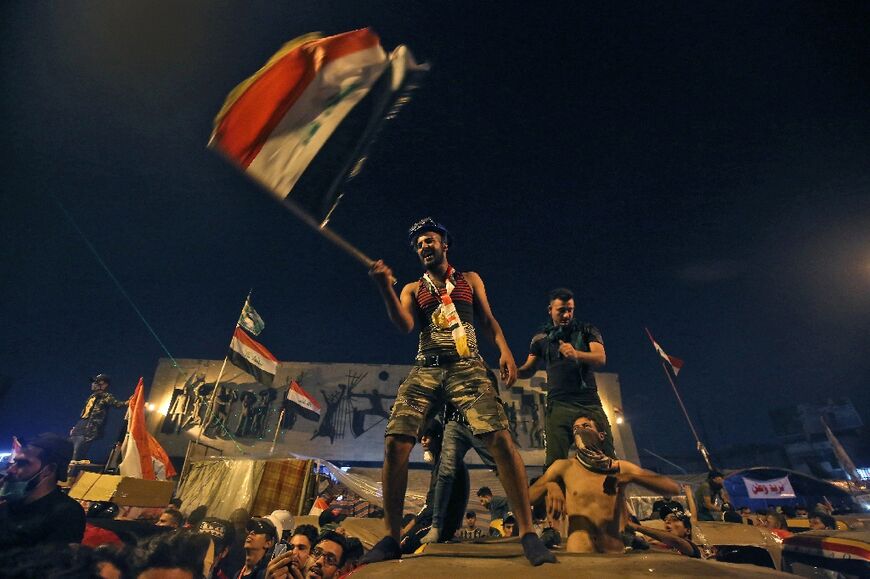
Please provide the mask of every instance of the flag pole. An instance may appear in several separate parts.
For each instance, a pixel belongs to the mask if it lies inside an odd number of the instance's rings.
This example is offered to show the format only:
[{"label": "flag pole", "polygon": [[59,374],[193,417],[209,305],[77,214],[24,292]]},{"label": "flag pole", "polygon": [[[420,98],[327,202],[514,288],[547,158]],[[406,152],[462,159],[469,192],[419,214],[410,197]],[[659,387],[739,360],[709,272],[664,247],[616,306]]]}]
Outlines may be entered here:
[{"label": "flag pole", "polygon": [[[196,444],[199,445],[203,433],[209,424],[213,416],[214,403],[217,394],[221,379],[224,373],[228,360],[228,352],[224,359],[220,370],[211,396],[206,414],[206,418],[202,424],[196,440]],[[252,288],[247,295],[244,302],[235,326],[235,329],[239,327],[238,321],[244,313],[245,307],[248,303],[252,293]],[[230,345],[232,344],[232,339]]]},{"label": "flag pole", "polygon": [[707,466],[710,471],[714,470],[708,451],[701,441],[691,420],[673,379],[668,371],[664,361],[662,361],[662,368],[672,388],[693,435],[696,441],[698,451],[700,452]]}]

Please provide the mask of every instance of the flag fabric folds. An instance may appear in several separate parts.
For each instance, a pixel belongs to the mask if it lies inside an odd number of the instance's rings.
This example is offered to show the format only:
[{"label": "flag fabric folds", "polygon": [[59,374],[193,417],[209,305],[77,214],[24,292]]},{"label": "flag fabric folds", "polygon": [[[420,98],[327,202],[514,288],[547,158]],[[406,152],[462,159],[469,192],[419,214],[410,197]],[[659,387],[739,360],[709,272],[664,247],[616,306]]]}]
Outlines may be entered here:
[{"label": "flag fabric folds", "polygon": [[140,378],[133,395],[130,400],[127,415],[127,431],[122,448],[122,460],[119,465],[119,469],[122,476],[152,480],[165,480],[177,474],[166,452],[151,434],[147,431],[145,417],[144,379]]},{"label": "flag fabric folds", "polygon": [[381,46],[379,37],[369,28],[326,37],[310,33],[287,43],[256,73],[232,90],[215,120],[209,147],[219,150],[230,160],[282,200],[289,199],[320,221],[324,221],[341,196],[336,191],[346,178],[357,173],[366,148],[374,137],[384,118],[393,115],[414,74],[427,68],[416,63],[407,48],[401,46],[388,55]]},{"label": "flag fabric folds", "polygon": [[300,386],[296,380],[292,380],[289,386],[287,394],[287,399],[295,410],[303,417],[313,421],[320,419],[322,409],[319,403],[306,391]]},{"label": "flag fabric folds", "polygon": [[22,446],[19,440],[16,436],[12,436],[12,444],[10,456],[10,461],[15,459],[15,457],[22,451]]},{"label": "flag fabric folds", "polygon": [[271,386],[277,371],[278,359],[262,345],[246,334],[240,327],[236,327],[230,346],[229,361],[252,376],[260,383],[266,386]]},{"label": "flag fabric folds", "polygon": [[678,374],[679,370],[683,367],[684,363],[682,359],[668,355],[654,339],[649,330],[645,328],[646,331],[655,349],[664,361],[669,364],[675,376]]},{"label": "flag fabric folds", "polygon": [[245,303],[237,324],[255,336],[259,335],[265,326],[265,323],[250,303],[250,299],[248,298]]}]

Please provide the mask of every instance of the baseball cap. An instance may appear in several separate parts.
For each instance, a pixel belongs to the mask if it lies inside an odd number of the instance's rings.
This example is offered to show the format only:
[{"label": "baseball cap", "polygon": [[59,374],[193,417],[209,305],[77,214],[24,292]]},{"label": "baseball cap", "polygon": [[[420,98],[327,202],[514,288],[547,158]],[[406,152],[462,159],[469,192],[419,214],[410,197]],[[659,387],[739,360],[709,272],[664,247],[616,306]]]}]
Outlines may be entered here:
[{"label": "baseball cap", "polygon": [[450,245],[452,242],[452,237],[447,229],[441,224],[435,221],[430,217],[426,217],[412,224],[408,231],[408,240],[413,249],[417,239],[422,233],[430,231],[439,233],[444,243]]},{"label": "baseball cap", "polygon": [[294,517],[288,510],[275,510],[269,515],[264,518],[269,520],[275,527],[278,536],[280,539],[285,531],[291,531],[294,527]]},{"label": "baseball cap", "polygon": [[90,379],[92,383],[97,382],[104,382],[108,384],[112,383],[110,377],[106,374],[100,373]]},{"label": "baseball cap", "polygon": [[273,539],[277,538],[277,533],[275,525],[268,519],[264,517],[251,518],[245,529],[249,532],[252,532],[256,534],[263,534],[268,535]]},{"label": "baseball cap", "polygon": [[214,539],[215,545],[215,550],[218,554],[235,540],[235,532],[234,528],[230,522],[219,518],[211,517],[206,517],[199,525],[196,530],[200,533],[209,535]]}]

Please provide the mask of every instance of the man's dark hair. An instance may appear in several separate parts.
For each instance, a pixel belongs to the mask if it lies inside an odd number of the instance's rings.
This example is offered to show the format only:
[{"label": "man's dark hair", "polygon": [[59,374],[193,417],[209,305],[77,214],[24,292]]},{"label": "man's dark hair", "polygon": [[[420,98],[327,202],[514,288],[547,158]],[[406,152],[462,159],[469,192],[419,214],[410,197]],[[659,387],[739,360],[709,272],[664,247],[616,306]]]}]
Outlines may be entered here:
[{"label": "man's dark hair", "polygon": [[73,452],[73,445],[68,438],[52,433],[43,433],[33,439],[26,442],[23,446],[32,448],[38,451],[37,454],[43,465],[52,464],[56,465],[54,473],[58,481],[65,481],[67,478],[67,473]]},{"label": "man's dark hair", "polygon": [[586,413],[582,413],[576,417],[572,422],[572,427],[575,422],[581,418],[585,418],[592,422],[595,426],[596,430],[600,433],[602,432],[601,426],[598,420],[592,416]]},{"label": "man's dark hair", "polygon": [[[164,514],[167,514],[172,517],[176,524],[180,527],[184,524],[185,520],[182,513],[176,509],[168,508],[163,511]],[[195,525],[197,526],[200,524],[198,523]],[[191,526],[194,526],[192,522]]]},{"label": "man's dark hair", "polygon": [[317,542],[318,546],[322,542],[326,540],[332,541],[338,544],[342,547],[342,555],[338,563],[338,568],[343,567],[347,560],[349,550],[346,538],[342,534],[329,530],[321,534]]},{"label": "man's dark hair", "polygon": [[307,524],[303,524],[296,527],[292,532],[291,537],[297,535],[301,535],[307,538],[312,546],[316,544],[318,536],[318,531],[313,525]]},{"label": "man's dark hair", "polygon": [[207,506],[203,505],[200,505],[193,510],[188,517],[188,522],[191,526],[191,527],[195,528],[204,520],[207,515]]},{"label": "man's dark hair", "polygon": [[837,522],[835,518],[825,513],[817,511],[813,511],[815,512],[810,513],[808,517],[809,519],[818,518],[824,525],[826,529],[837,530]]},{"label": "man's dark hair", "polygon": [[47,543],[26,547],[16,547],[0,549],[0,568],[3,577],[40,578],[71,577],[99,577],[97,566],[94,558],[92,549],[78,544],[66,545],[68,544]]},{"label": "man's dark hair", "polygon": [[486,486],[482,486],[484,487],[480,487],[476,494],[477,494],[478,497],[487,496],[493,496],[493,494],[490,488]]},{"label": "man's dark hair", "polygon": [[708,472],[708,477],[707,475],[708,480],[712,480],[712,479],[720,477],[724,477],[723,473],[717,470],[712,470]]},{"label": "man's dark hair", "polygon": [[548,295],[548,299],[550,303],[557,299],[564,301],[574,299],[574,295],[572,291],[567,288],[562,287],[551,290]]},{"label": "man's dark hair", "polygon": [[743,519],[741,515],[735,511],[725,511],[723,514],[723,518],[724,522],[743,524]]},{"label": "man's dark hair", "polygon": [[211,540],[207,535],[184,530],[176,532],[157,535],[140,544],[135,553],[134,558],[135,577],[149,569],[180,569],[190,572],[195,579],[202,578],[204,560]]},{"label": "man's dark hair", "polygon": [[476,518],[476,516],[477,516],[475,511],[467,511],[465,515],[465,518],[469,519],[472,518]]},{"label": "man's dark hair", "polygon": [[365,549],[359,538],[353,537],[348,537],[346,540],[346,545],[343,550],[345,563],[351,563],[355,565],[365,554]]},{"label": "man's dark hair", "polygon": [[180,509],[182,504],[182,500],[179,498],[174,498],[170,499],[169,503],[173,508]]}]

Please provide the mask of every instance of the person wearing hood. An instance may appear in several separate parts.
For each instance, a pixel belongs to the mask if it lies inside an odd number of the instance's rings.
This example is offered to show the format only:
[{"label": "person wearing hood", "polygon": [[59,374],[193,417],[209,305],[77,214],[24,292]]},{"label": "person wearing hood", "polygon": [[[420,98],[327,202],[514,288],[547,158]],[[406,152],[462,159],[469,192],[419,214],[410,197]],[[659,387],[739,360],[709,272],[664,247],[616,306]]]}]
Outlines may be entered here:
[{"label": "person wearing hood", "polygon": [[556,460],[567,458],[572,441],[572,420],[582,413],[594,419],[604,433],[603,451],[610,457],[615,458],[611,428],[603,409],[592,369],[603,366],[607,360],[601,332],[592,324],[580,322],[574,317],[575,305],[573,292],[565,287],[550,291],[548,310],[549,320],[532,339],[527,359],[517,370],[518,378],[531,378],[537,370],[539,364],[543,363],[546,369],[548,387],[545,410],[546,469]]},{"label": "person wearing hood", "polygon": [[624,547],[621,532],[626,523],[624,488],[632,482],[664,495],[675,495],[680,493],[680,486],[670,478],[656,474],[624,460],[613,459],[603,451],[604,434],[592,417],[581,415],[574,420],[572,426],[576,451],[572,457],[555,461],[530,488],[529,495],[533,505],[545,498],[549,518],[559,520],[564,512],[568,519],[568,535],[566,546],[567,552],[623,553]]},{"label": "person wearing hood", "polygon": [[28,547],[48,543],[65,544],[81,542],[85,532],[85,513],[79,503],[62,493],[57,484],[59,480],[65,480],[73,449],[72,443],[61,435],[45,433],[22,445],[21,449],[13,458],[0,487],[0,550],[15,547]]}]

